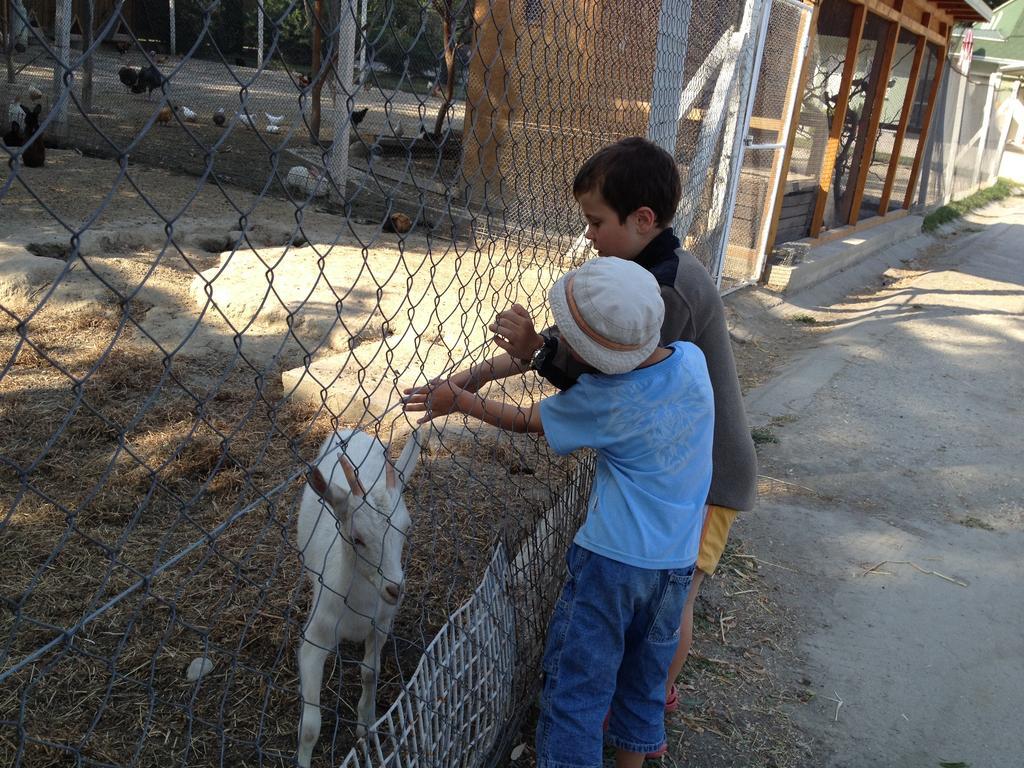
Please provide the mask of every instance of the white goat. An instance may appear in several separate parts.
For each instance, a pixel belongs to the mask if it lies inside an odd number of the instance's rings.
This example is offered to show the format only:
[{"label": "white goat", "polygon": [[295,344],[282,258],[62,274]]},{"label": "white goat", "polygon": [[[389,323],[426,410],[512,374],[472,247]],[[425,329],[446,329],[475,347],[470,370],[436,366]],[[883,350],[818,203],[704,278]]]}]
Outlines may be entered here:
[{"label": "white goat", "polygon": [[345,430],[331,435],[321,449],[315,468],[309,474],[298,517],[298,547],[312,587],[312,604],[298,656],[302,704],[298,740],[298,765],[307,768],[321,728],[320,695],[325,660],[341,640],[365,642],[361,671],[362,691],[358,704],[358,736],[376,721],[376,686],[380,668],[380,652],[390,630],[403,585],[402,552],[411,520],[401,494],[419,459],[421,434],[413,432],[395,465],[388,459],[386,448],[377,439],[361,431]]}]

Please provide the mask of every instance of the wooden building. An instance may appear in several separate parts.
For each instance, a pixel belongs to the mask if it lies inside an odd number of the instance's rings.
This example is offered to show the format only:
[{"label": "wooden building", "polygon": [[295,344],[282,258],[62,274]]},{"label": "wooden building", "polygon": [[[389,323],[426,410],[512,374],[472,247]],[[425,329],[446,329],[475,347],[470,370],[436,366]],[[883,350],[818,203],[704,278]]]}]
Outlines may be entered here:
[{"label": "wooden building", "polygon": [[[45,37],[52,40],[54,36],[57,5],[61,0],[23,0],[31,23],[40,30]],[[127,0],[122,4],[120,20],[114,23],[107,40],[128,40],[127,29],[135,29],[135,3],[131,0]],[[88,17],[88,0],[72,0],[72,11],[71,34],[72,44],[80,44]],[[117,0],[94,0],[94,17],[97,30],[111,17],[117,6]]]},{"label": "wooden building", "polygon": [[822,0],[815,6],[808,51],[799,80],[800,93],[790,125],[766,250],[785,241],[807,238],[822,242],[845,236],[855,228],[869,227],[905,214],[913,203],[934,105],[954,24],[987,20],[992,12],[979,0]]}]

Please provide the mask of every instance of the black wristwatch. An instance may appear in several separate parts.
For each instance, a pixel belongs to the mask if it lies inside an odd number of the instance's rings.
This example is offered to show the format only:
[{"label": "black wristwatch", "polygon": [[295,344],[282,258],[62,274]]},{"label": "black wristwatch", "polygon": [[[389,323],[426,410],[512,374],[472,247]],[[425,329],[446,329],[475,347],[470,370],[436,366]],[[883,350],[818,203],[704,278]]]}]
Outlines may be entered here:
[{"label": "black wristwatch", "polygon": [[546,363],[555,352],[557,348],[557,338],[540,334],[543,341],[542,346],[535,351],[530,360],[528,366],[530,370],[539,371]]}]

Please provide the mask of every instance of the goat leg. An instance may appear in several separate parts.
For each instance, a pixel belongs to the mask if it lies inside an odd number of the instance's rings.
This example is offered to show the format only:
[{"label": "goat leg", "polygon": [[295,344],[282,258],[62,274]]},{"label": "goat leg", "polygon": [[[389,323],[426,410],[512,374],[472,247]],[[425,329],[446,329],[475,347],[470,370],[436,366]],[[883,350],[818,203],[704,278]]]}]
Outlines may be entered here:
[{"label": "goat leg", "polygon": [[324,665],[327,657],[337,645],[339,639],[336,626],[318,620],[314,614],[305,628],[298,656],[299,673],[302,704],[299,725],[297,762],[303,768],[310,767],[312,751],[318,739],[321,725],[320,697]]},{"label": "goat leg", "polygon": [[367,731],[376,721],[376,692],[380,669],[380,655],[381,649],[386,639],[386,634],[375,627],[370,629],[364,645],[364,656],[360,670],[362,686],[362,690],[357,709],[358,717],[357,736],[362,737],[366,735]]}]

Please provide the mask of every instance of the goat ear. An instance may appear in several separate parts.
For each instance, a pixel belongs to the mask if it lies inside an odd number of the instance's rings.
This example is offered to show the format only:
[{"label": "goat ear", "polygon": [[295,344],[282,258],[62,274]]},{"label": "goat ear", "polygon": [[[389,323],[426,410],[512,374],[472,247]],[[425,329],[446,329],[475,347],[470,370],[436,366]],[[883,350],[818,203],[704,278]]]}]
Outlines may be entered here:
[{"label": "goat ear", "polygon": [[426,440],[421,428],[417,428],[409,437],[395,465],[403,486],[408,483],[418,463],[421,451],[422,445]]},{"label": "goat ear", "polygon": [[338,460],[341,465],[350,487],[352,493],[360,497],[365,497],[366,491],[358,477],[356,470],[346,456],[339,456]]},{"label": "goat ear", "polygon": [[344,490],[330,484],[324,477],[317,466],[306,476],[309,485],[319,497],[333,509],[336,515],[343,517],[347,512],[347,495]]},{"label": "goat ear", "polygon": [[329,501],[330,490],[327,482],[320,471],[318,467],[314,467],[311,472],[307,475],[307,482],[317,495],[324,499]]}]

